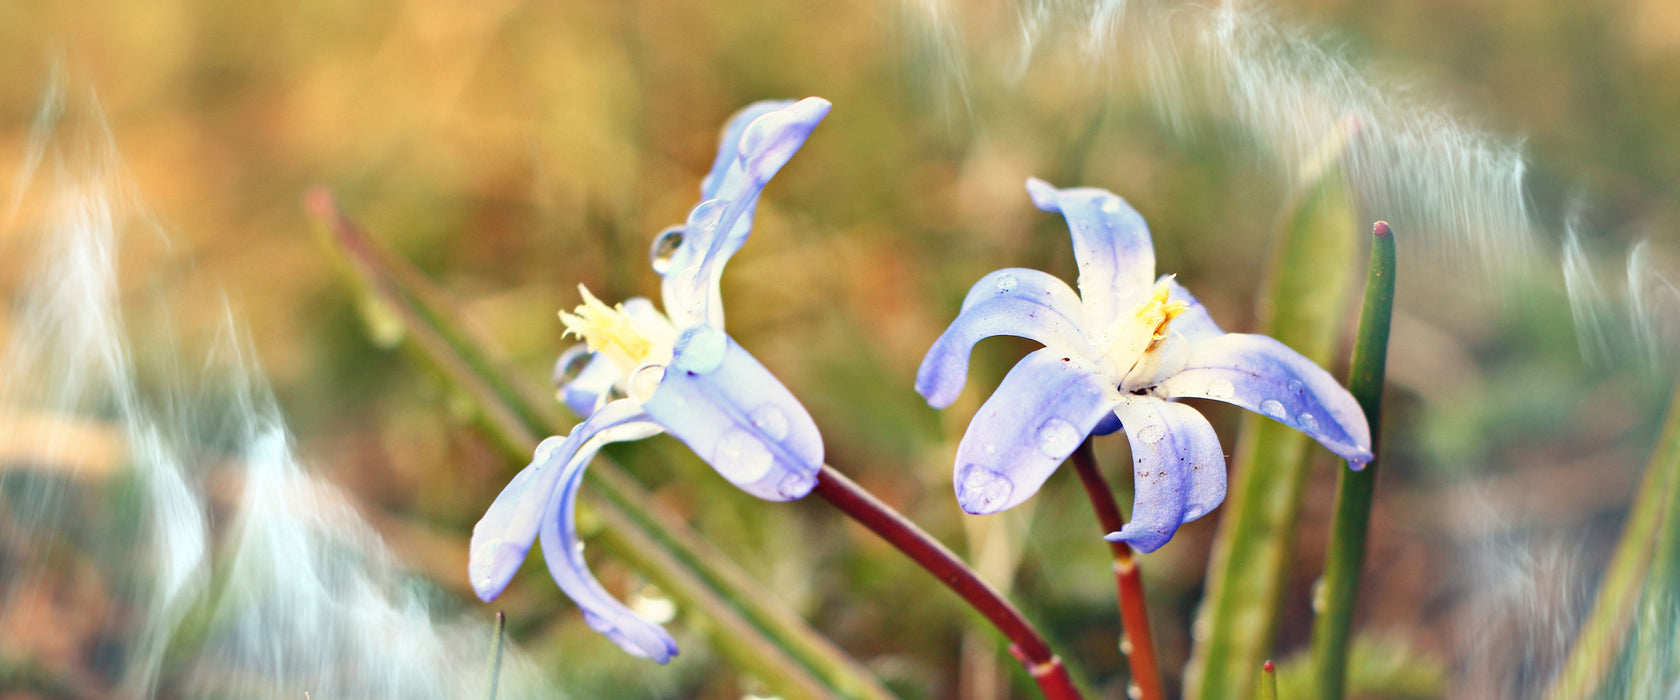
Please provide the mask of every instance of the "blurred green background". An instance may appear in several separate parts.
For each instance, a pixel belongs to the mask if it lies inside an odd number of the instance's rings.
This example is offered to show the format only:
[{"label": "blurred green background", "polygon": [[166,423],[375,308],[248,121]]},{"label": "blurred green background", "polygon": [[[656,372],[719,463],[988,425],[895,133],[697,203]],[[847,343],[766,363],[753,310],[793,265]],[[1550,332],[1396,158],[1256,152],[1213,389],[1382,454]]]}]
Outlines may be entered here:
[{"label": "blurred green background", "polygon": [[[1021,22],[1078,11],[1072,3],[931,5],[888,2],[370,2],[224,3],[115,1],[0,4],[0,192],[16,188],[13,166],[26,160],[29,125],[55,70],[64,71],[73,108],[101,113],[141,200],[172,242],[143,237],[124,271],[130,290],[166,288],[188,343],[221,321],[221,297],[173,280],[192,275],[224,288],[313,470],[350,491],[399,557],[485,615],[465,584],[466,535],[514,469],[461,420],[446,389],[371,332],[359,303],[311,236],[298,197],[313,182],[333,187],[349,212],[458,299],[484,338],[538,380],[567,345],[553,312],[576,304],[578,282],[607,300],[658,293],[645,251],[655,232],[686,217],[728,114],[757,99],[822,95],[836,108],[766,192],[752,239],[723,278],[732,334],[801,397],[823,432],[830,462],[924,525],[1011,593],[1092,686],[1120,698],[1125,680],[1106,550],[1069,474],[1015,513],[981,520],[961,516],[950,493],[951,454],[970,413],[1029,343],[998,339],[980,346],[970,389],[951,411],[933,412],[911,390],[915,368],[974,280],[998,266],[1038,267],[1072,280],[1075,268],[1062,222],[1030,208],[1024,178],[1108,188],[1129,199],[1151,223],[1161,272],[1176,272],[1227,330],[1250,330],[1268,241],[1291,181],[1237,124],[1214,111],[1188,109],[1188,136],[1136,82],[1148,67],[1090,58],[1053,19],[1030,52],[1022,52]],[[1319,0],[1273,4],[1273,16],[1321,39],[1365,71],[1512,141],[1523,140],[1537,234],[1509,277],[1481,277],[1447,246],[1407,245],[1408,221],[1394,218],[1402,253],[1385,456],[1358,629],[1389,641],[1389,698],[1417,689],[1460,697],[1521,697],[1563,647],[1614,538],[1672,381],[1672,356],[1613,346],[1597,363],[1584,363],[1557,261],[1558,236],[1573,211],[1593,263],[1613,282],[1629,247],[1641,239],[1672,280],[1680,220],[1680,6],[1666,0],[1370,3]],[[614,452],[652,492],[907,698],[1032,696],[1001,643],[947,592],[878,541],[818,504],[766,505],[732,489],[678,443],[663,437]],[[499,599],[517,640],[571,697],[732,697],[768,691],[721,664],[680,614],[671,626],[685,652],[670,669],[630,659],[593,633],[535,563]],[[1216,512],[1143,561],[1171,685],[1185,657]],[[1334,468],[1327,455],[1308,500],[1279,658],[1304,647]],[[0,630],[0,654],[69,675],[89,674],[75,626]],[[654,596],[631,570],[601,558],[595,570],[616,594]],[[0,254],[2,288],[17,289],[29,256]],[[1236,411],[1204,407],[1231,447]],[[1098,442],[1105,464],[1124,458],[1123,440]]]}]

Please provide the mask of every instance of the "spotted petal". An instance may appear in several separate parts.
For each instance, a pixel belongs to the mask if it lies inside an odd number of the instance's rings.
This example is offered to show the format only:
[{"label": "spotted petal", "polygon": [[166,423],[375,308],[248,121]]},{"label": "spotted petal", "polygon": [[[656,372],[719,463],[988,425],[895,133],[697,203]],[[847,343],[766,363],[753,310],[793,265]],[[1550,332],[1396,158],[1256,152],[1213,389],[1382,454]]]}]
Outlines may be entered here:
[{"label": "spotted petal", "polygon": [[[662,287],[665,310],[678,328],[704,323],[723,328],[723,314],[718,285],[726,260],[743,244],[751,229],[753,215],[762,189],[804,142],[832,106],[825,100],[813,97],[773,109],[750,107],[742,116],[753,116],[732,143],[734,122],[726,133],[719,160],[701,190],[711,194],[691,211],[682,231],[682,243],[676,247],[663,271],[664,279]],[[722,162],[729,151],[734,151],[733,165]]]},{"label": "spotted petal", "polygon": [[999,335],[1011,335],[1027,338],[1071,355],[1090,358],[1094,353],[1080,330],[1081,309],[1079,299],[1069,287],[1058,278],[1036,270],[1009,268],[988,274],[972,287],[963,304],[961,312],[928,351],[917,374],[916,389],[934,408],[946,408],[959,396],[966,382],[970,354],[974,345],[984,338]]},{"label": "spotted petal", "polygon": [[[546,504],[548,517],[542,518],[540,534],[545,561],[552,577],[563,591],[578,605],[590,627],[606,636],[630,654],[663,664],[678,653],[676,643],[662,627],[637,615],[603,588],[590,572],[583,556],[583,545],[576,528],[576,501],[586,468],[601,447],[608,443],[645,438],[660,431],[659,425],[642,421],[618,425],[587,437],[577,451],[569,456],[560,475],[558,489]],[[627,400],[608,405],[633,403]]]},{"label": "spotted petal", "polygon": [[1048,477],[1088,435],[1120,399],[1119,391],[1099,374],[1095,365],[1078,355],[1070,355],[1057,348],[1049,347],[1030,353],[1008,373],[1002,383],[974,416],[957,450],[955,475],[956,495],[962,509],[973,514],[990,514],[1011,508],[1034,494]]},{"label": "spotted petal", "polygon": [[1184,369],[1159,384],[1151,393],[1165,398],[1184,397],[1208,398],[1228,402],[1276,419],[1307,434],[1358,469],[1371,460],[1371,442],[1365,416],[1354,398],[1324,369],[1278,341],[1267,336],[1244,334],[1228,334],[1191,344]]},{"label": "spotted petal", "polygon": [[701,324],[679,337],[673,359],[644,407],[650,415],[734,485],[759,498],[774,502],[803,498],[813,488],[824,457],[820,433],[802,405],[768,370],[721,331]]},{"label": "spotted petal", "polygon": [[1027,188],[1036,206],[1043,211],[1063,213],[1070,229],[1079,272],[1078,285],[1086,310],[1087,330],[1098,333],[1142,300],[1149,292],[1154,277],[1155,261],[1150,234],[1142,216],[1121,198],[1105,190],[1090,188],[1058,189],[1041,180],[1029,178]]},{"label": "spotted petal", "polygon": [[471,540],[468,571],[471,584],[476,594],[487,603],[502,592],[520,566],[537,536],[541,522],[551,512],[548,507],[566,466],[586,440],[603,432],[641,423],[648,418],[634,402],[614,401],[595,412],[566,437],[549,437],[536,448],[533,461],[510,481],[474,528]]},{"label": "spotted petal", "polygon": [[1115,410],[1125,428],[1132,450],[1134,489],[1134,503],[1130,521],[1119,531],[1105,536],[1112,541],[1127,541],[1142,552],[1152,552],[1165,544],[1182,524],[1206,514],[1224,499],[1226,484],[1224,455],[1216,433],[1200,413],[1188,406],[1151,397],[1127,395]]}]

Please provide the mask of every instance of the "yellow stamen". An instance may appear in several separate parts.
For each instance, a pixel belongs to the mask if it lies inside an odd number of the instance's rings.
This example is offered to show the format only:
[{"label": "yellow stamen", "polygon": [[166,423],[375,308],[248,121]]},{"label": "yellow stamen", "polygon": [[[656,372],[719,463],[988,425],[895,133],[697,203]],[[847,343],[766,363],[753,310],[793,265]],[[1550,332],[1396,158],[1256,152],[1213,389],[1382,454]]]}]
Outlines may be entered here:
[{"label": "yellow stamen", "polygon": [[1167,327],[1172,320],[1189,309],[1189,305],[1181,301],[1168,301],[1170,291],[1169,278],[1161,281],[1156,287],[1152,295],[1137,311],[1137,318],[1144,326],[1152,328],[1150,340],[1144,352],[1152,350],[1168,337]]},{"label": "yellow stamen", "polygon": [[590,351],[602,353],[614,362],[625,374],[647,361],[655,348],[661,329],[627,314],[622,305],[609,306],[596,297],[580,284],[579,289],[584,301],[570,313],[559,311],[559,318],[566,329],[563,335],[575,335],[584,340]]}]

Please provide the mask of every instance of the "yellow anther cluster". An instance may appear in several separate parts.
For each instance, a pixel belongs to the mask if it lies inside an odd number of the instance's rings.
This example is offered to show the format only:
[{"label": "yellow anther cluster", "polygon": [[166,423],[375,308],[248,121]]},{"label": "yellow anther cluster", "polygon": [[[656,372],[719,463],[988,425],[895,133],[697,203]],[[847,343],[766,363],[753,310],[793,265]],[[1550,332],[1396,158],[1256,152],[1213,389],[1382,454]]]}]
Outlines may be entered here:
[{"label": "yellow anther cluster", "polygon": [[1150,339],[1145,351],[1152,350],[1168,337],[1167,328],[1171,321],[1189,309],[1189,305],[1181,301],[1168,301],[1170,290],[1169,278],[1159,282],[1152,295],[1137,311],[1137,318],[1144,326],[1152,328]]},{"label": "yellow anther cluster", "polygon": [[610,359],[626,374],[647,360],[654,349],[656,341],[651,335],[657,331],[625,312],[622,305],[609,306],[596,297],[580,284],[578,288],[585,302],[571,312],[559,311],[559,318],[566,329],[564,335],[576,335],[586,343],[590,351],[602,353]]}]

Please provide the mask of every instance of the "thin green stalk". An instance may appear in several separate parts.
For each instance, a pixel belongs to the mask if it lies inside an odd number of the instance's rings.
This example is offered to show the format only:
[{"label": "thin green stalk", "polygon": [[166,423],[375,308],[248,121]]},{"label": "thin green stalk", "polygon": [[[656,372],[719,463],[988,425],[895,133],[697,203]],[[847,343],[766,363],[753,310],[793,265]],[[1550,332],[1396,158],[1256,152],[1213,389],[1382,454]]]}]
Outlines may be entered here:
[{"label": "thin green stalk", "polygon": [[499,687],[499,676],[506,636],[506,617],[504,611],[498,610],[496,614],[496,621],[491,653],[486,674],[486,700],[496,700]]},{"label": "thin green stalk", "polygon": [[1634,503],[1600,587],[1590,616],[1583,624],[1568,657],[1545,697],[1549,700],[1588,700],[1598,693],[1626,642],[1646,581],[1647,572],[1658,575],[1651,567],[1659,533],[1669,537],[1680,517],[1676,503],[1680,498],[1680,387],[1676,388],[1663,430],[1635,497]]},{"label": "thin green stalk", "polygon": [[[1338,485],[1321,588],[1316,594],[1321,601],[1312,636],[1312,653],[1317,700],[1341,700],[1344,696],[1352,617],[1361,570],[1366,554],[1367,535],[1379,460],[1374,458],[1362,471],[1338,470]],[[1363,305],[1351,361],[1349,389],[1363,410],[1372,436],[1372,455],[1378,455],[1380,440],[1380,414],[1394,296],[1396,265],[1395,241],[1387,222],[1377,222],[1373,228],[1373,240]]]},{"label": "thin green stalk", "polygon": [[[1254,413],[1245,413],[1231,471],[1231,487],[1212,551],[1206,593],[1195,628],[1207,632],[1197,637],[1186,679],[1186,697],[1207,700],[1246,700],[1253,697],[1257,676],[1254,671],[1271,651],[1309,464],[1308,437],[1288,426]],[[1321,168],[1307,179],[1294,204],[1285,209],[1260,307],[1260,330],[1324,367],[1331,365],[1358,246],[1352,202],[1338,161],[1351,131],[1344,130],[1327,141]]]},{"label": "thin green stalk", "polygon": [[[680,521],[645,506],[655,500],[605,456],[598,456],[588,472],[583,496],[604,524],[602,544],[647,576],[679,604],[710,620],[709,635],[716,647],[736,665],[758,676],[785,697],[889,699],[893,696],[858,663],[828,641]],[[342,214],[328,191],[315,189],[305,199],[307,209],[324,224],[327,245],[346,264],[350,277],[403,321],[406,344],[474,402],[483,426],[512,460],[528,460],[540,436],[554,433],[560,418],[531,397],[542,394],[513,383],[517,374],[499,366],[463,330],[449,303],[423,276],[384,250]]]},{"label": "thin green stalk", "polygon": [[1259,688],[1257,695],[1257,700],[1278,700],[1278,682],[1275,664],[1269,658],[1262,666]]}]

